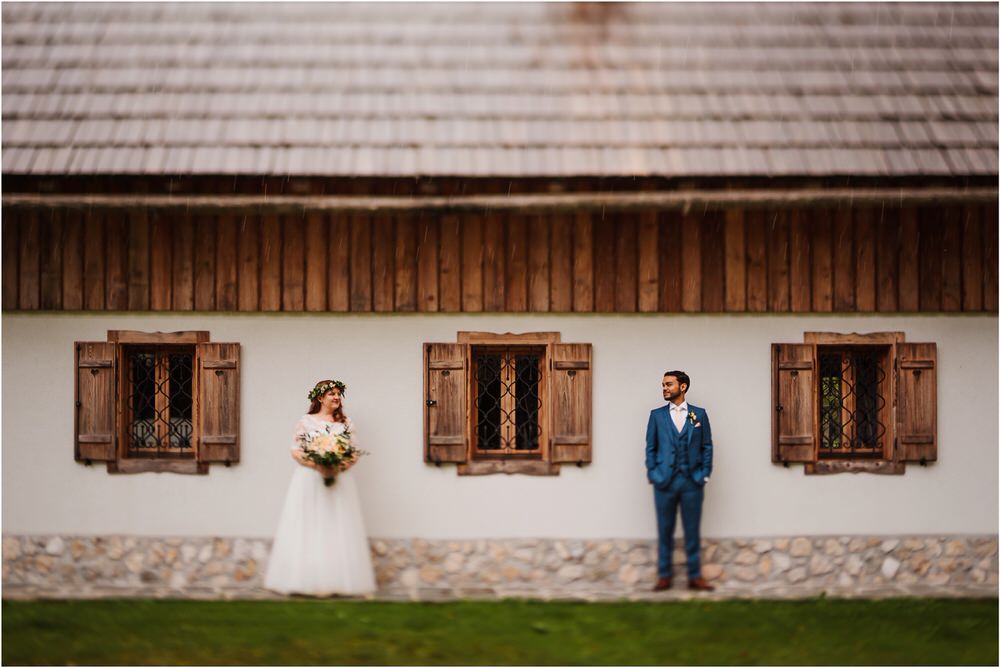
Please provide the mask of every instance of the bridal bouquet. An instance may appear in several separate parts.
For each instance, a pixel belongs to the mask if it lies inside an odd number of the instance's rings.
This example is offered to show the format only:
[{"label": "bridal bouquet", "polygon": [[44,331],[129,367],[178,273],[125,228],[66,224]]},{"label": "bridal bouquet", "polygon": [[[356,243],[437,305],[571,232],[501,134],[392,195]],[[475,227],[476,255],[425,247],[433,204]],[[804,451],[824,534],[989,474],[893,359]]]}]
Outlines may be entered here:
[{"label": "bridal bouquet", "polygon": [[[305,435],[302,441],[302,450],[305,458],[322,466],[336,468],[343,464],[356,462],[359,457],[368,453],[355,447],[351,442],[351,431],[341,424],[336,422],[331,430],[311,432]],[[329,487],[335,483],[335,477],[324,477],[324,484]]]}]

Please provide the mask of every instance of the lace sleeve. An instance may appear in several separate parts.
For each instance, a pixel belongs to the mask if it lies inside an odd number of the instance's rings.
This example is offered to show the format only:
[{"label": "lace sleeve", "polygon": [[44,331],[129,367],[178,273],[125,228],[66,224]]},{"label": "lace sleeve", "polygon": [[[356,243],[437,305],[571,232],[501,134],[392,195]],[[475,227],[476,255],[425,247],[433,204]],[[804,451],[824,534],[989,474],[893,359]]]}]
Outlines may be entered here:
[{"label": "lace sleeve", "polygon": [[291,449],[294,450],[302,445],[302,441],[308,432],[308,428],[306,422],[306,418],[302,417],[298,421],[295,426]]},{"label": "lace sleeve", "polygon": [[352,420],[349,417],[345,419],[345,428],[350,432],[351,438],[351,444],[355,447],[359,447],[357,437],[356,428]]}]

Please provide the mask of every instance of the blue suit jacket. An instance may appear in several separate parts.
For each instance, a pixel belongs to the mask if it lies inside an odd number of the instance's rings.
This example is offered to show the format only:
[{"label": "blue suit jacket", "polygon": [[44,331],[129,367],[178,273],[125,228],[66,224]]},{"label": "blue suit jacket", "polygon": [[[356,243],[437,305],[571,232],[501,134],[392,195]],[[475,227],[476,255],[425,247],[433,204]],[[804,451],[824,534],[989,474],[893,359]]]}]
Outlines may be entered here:
[{"label": "blue suit jacket", "polygon": [[688,469],[693,480],[700,485],[712,473],[713,455],[713,446],[709,419],[705,410],[689,403],[688,410],[696,415],[694,423],[689,419],[685,420],[685,427],[679,434],[670,416],[668,405],[651,411],[646,434],[646,459],[647,479],[657,488],[666,489],[679,470],[675,457],[675,451],[682,456],[687,455]]}]

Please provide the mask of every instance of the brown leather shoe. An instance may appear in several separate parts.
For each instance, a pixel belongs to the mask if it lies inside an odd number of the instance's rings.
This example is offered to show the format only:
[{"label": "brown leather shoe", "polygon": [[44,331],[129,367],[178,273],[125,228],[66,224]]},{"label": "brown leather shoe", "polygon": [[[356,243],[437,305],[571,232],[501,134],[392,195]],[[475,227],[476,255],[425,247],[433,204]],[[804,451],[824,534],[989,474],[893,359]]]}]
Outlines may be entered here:
[{"label": "brown leather shoe", "polygon": [[711,585],[702,577],[698,577],[688,581],[688,588],[692,590],[705,591],[714,591],[715,587]]},{"label": "brown leather shoe", "polygon": [[667,590],[671,588],[671,577],[661,577],[657,579],[656,583],[653,588],[653,591],[662,591]]}]

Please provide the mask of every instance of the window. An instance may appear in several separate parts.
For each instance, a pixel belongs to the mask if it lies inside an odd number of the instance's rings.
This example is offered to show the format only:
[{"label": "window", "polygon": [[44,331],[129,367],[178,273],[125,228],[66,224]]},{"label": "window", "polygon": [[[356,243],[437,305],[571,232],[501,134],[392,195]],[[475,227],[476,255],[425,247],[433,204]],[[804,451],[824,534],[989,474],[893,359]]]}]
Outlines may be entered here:
[{"label": "window", "polygon": [[563,344],[557,332],[503,335],[477,332],[459,332],[457,343],[429,343],[424,345],[425,387],[425,461],[433,464],[457,463],[459,474],[519,473],[541,475],[558,475],[560,463],[584,464],[591,462],[591,344]]},{"label": "window", "polygon": [[75,344],[77,373],[76,388],[75,459],[82,462],[106,461],[110,473],[152,472],[207,473],[209,462],[221,462],[228,466],[239,461],[239,343],[210,343],[208,332],[149,333],[125,331],[110,331],[106,342],[79,342]]},{"label": "window", "polygon": [[194,458],[193,441],[193,371],[195,352],[194,347],[165,345],[157,347],[137,346],[123,346],[125,384],[123,389],[127,440],[126,447],[128,457],[162,458]]},{"label": "window", "polygon": [[861,335],[810,332],[805,335],[805,344],[772,344],[772,461],[787,465],[793,462],[806,463],[806,473],[862,472],[904,473],[907,460],[925,464],[936,460],[936,345],[932,343],[906,343],[903,334],[896,332]]}]

